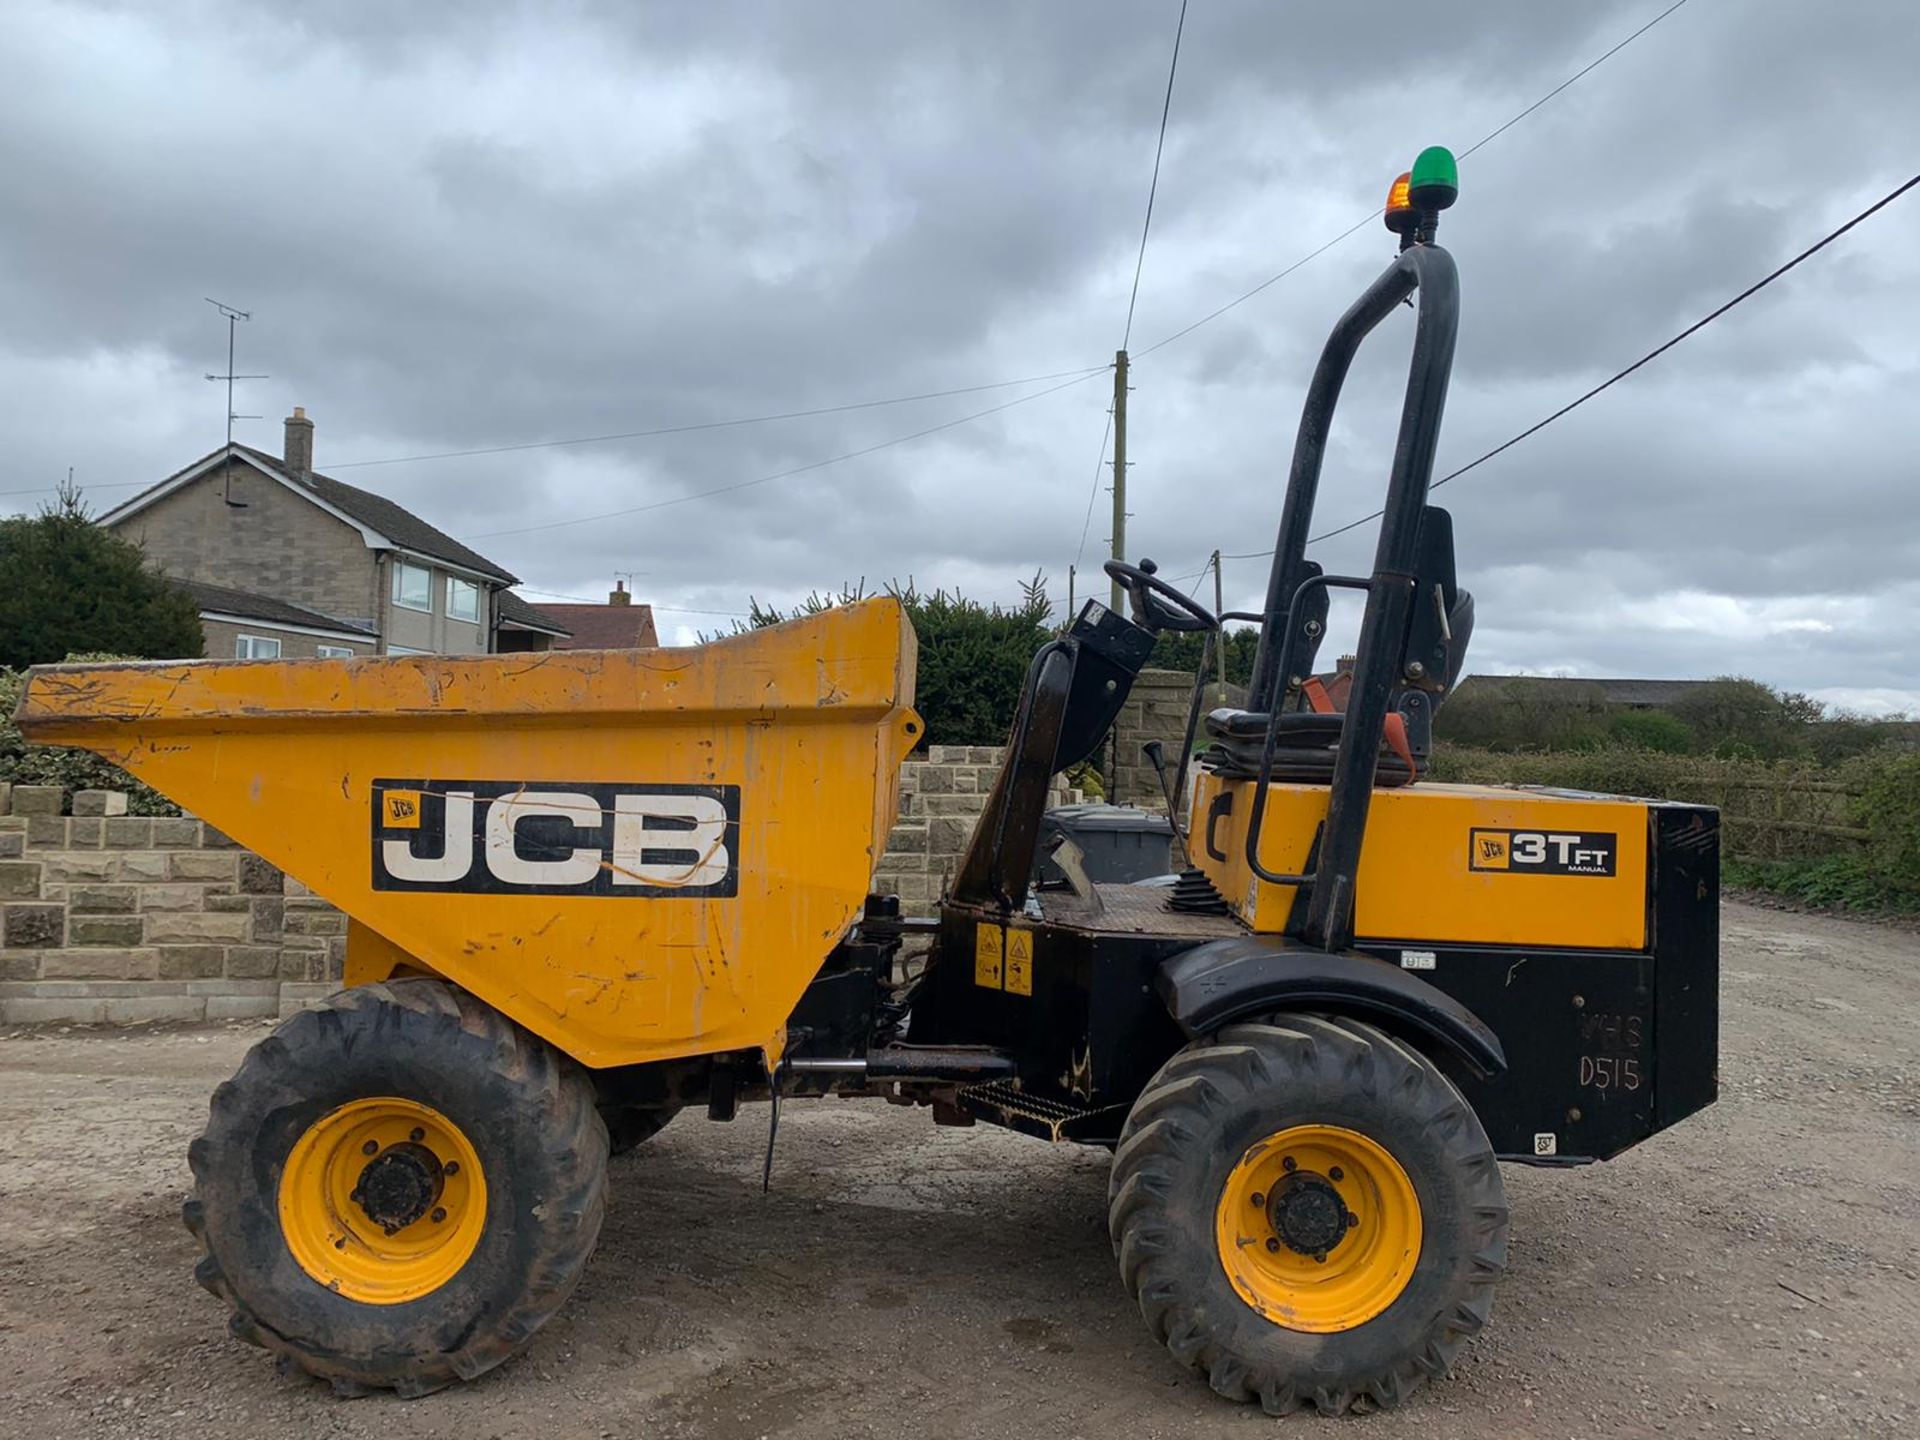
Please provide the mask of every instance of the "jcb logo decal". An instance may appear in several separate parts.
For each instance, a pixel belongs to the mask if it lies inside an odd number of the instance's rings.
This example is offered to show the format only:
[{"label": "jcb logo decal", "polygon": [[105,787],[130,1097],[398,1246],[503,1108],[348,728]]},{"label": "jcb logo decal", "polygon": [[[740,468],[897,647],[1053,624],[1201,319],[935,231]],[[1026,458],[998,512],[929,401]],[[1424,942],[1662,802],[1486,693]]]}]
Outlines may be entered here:
[{"label": "jcb logo decal", "polygon": [[732,785],[613,785],[540,782],[375,780],[372,799],[372,873],[374,890],[504,894],[731,897],[738,891],[740,788]]},{"label": "jcb logo decal", "polygon": [[1473,828],[1469,834],[1469,868],[1473,870],[1544,875],[1612,876],[1616,873],[1617,834],[1603,834]]}]

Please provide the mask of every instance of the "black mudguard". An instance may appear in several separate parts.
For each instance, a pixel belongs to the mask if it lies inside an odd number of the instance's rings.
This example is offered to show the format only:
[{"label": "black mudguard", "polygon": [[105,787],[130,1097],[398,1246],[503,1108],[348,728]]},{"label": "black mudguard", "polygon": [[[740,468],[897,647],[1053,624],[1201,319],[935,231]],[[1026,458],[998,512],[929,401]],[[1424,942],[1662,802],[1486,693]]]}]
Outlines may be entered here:
[{"label": "black mudguard", "polygon": [[1281,1010],[1321,1010],[1345,1014],[1435,1042],[1483,1080],[1506,1071],[1504,1049],[1495,1033],[1459,1001],[1410,973],[1372,956],[1354,952],[1326,952],[1273,939],[1247,936],[1211,941],[1168,959],[1160,968],[1156,985],[1173,1019],[1190,1038],[1206,1035],[1236,1021]]}]

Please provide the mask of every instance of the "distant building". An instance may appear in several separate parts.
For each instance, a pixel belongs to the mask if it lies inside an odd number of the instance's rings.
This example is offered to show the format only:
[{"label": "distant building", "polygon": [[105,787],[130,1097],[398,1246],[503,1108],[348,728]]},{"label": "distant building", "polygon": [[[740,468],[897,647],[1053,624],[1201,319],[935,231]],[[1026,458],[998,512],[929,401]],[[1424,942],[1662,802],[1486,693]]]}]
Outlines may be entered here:
[{"label": "distant building", "polygon": [[1715,682],[1704,680],[1679,680],[1474,674],[1463,677],[1456,686],[1455,695],[1471,692],[1497,697],[1502,690],[1516,683],[1524,684],[1533,694],[1548,694],[1563,689],[1569,697],[1597,695],[1608,706],[1639,710],[1672,710],[1675,705],[1701,688]]},{"label": "distant building", "polygon": [[625,649],[656,648],[659,644],[652,606],[634,603],[623,582],[617,580],[606,604],[576,603],[548,603],[541,610],[572,632],[566,639],[555,639],[552,649]]},{"label": "distant building", "polygon": [[1334,671],[1313,677],[1321,682],[1333,712],[1344,713],[1347,709],[1353,682],[1356,657],[1350,654],[1337,657]]},{"label": "distant building", "polygon": [[471,653],[548,648],[569,638],[569,627],[511,594],[517,577],[388,498],[334,479],[312,469],[314,424],[298,406],[285,423],[285,445],[280,457],[235,442],[214,450],[102,516],[99,524],[143,546],[150,561],[196,598],[206,636],[206,655],[215,658],[315,657],[367,654]]}]

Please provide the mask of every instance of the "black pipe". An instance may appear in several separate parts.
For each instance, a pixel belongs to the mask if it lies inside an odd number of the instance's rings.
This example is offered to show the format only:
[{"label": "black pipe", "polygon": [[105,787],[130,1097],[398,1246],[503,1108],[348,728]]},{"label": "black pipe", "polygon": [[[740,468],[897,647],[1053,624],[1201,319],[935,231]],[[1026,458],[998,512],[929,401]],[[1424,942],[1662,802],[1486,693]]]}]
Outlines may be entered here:
[{"label": "black pipe", "polygon": [[956,876],[951,897],[957,903],[992,907],[1008,912],[1020,910],[1026,900],[1048,787],[1054,772],[1074,674],[1076,651],[1071,642],[1056,639],[1040,648],[1030,665],[1003,764]]},{"label": "black pipe", "polygon": [[[1386,718],[1406,642],[1416,582],[1420,520],[1425,507],[1456,342],[1458,314],[1458,273],[1448,252],[1435,246],[1418,244],[1397,257],[1389,272],[1404,272],[1419,298],[1412,358],[1369,593],[1330,790],[1329,807],[1304,935],[1307,943],[1328,950],[1346,949],[1353,941],[1354,886]],[[1384,275],[1372,291],[1388,290]]]},{"label": "black pipe", "polygon": [[[1354,354],[1368,333],[1417,287],[1420,276],[1409,251],[1396,258],[1337,322],[1318,361],[1306,397],[1294,447],[1286,495],[1264,609],[1265,618],[1249,689],[1248,710],[1268,712],[1284,702],[1288,677],[1278,675],[1278,650],[1289,604],[1300,585],[1317,570],[1303,558],[1312,525],[1319,480],[1333,414]],[[1303,653],[1310,663],[1317,637],[1307,636]]]}]

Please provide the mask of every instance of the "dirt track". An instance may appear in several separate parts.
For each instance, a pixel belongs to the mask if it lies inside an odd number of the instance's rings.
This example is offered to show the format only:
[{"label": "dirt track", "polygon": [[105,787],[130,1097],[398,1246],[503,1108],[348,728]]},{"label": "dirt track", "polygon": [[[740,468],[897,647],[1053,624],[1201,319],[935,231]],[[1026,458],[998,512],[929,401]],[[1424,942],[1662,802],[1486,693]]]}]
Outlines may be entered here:
[{"label": "dirt track", "polygon": [[[186,1144],[203,1122],[207,1094],[263,1031],[251,1026],[165,1033],[35,1032],[0,1038],[0,1432],[46,1440],[85,1436],[326,1437],[710,1436],[1199,1437],[1316,1426],[1311,1417],[1276,1423],[1219,1401],[1152,1344],[1120,1288],[1104,1234],[1105,1159],[989,1130],[939,1131],[921,1113],[840,1101],[788,1108],[772,1197],[758,1194],[763,1111],[727,1127],[684,1118],[638,1155],[614,1162],[614,1197],[600,1249],[576,1298],[521,1357],[475,1386],[413,1402],[339,1399],[226,1336],[220,1307],[188,1278],[195,1251],[178,1218]],[[1611,1165],[1575,1172],[1508,1171],[1514,1251],[1493,1322],[1452,1379],[1352,1431],[1389,1437],[1908,1434],[1920,1410],[1920,935],[1729,905],[1725,919],[1723,1101]]]}]

